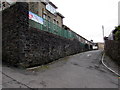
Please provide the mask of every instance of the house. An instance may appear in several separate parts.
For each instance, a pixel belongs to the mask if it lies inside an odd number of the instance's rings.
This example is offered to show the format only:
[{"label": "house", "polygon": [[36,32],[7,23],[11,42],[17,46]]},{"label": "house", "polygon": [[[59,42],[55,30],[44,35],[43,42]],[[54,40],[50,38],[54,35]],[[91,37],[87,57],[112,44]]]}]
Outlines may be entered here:
[{"label": "house", "polygon": [[35,2],[28,2],[29,4],[29,11],[33,12],[34,13],[47,20],[59,26],[60,27],[62,27],[63,23],[63,18],[65,17],[60,13],[56,11],[58,10],[56,10],[58,7],[50,1],[48,0],[41,0],[43,1]]},{"label": "house", "polygon": [[[62,27],[63,23],[63,19],[64,17],[59,11],[58,13],[56,9],[58,8],[58,7],[50,1],[48,0],[36,0],[34,3],[33,0],[26,0],[26,1],[29,5],[29,11],[31,11],[31,12],[36,14],[41,17],[57,25],[60,27]],[[3,10],[10,7],[11,5],[16,3],[17,0],[4,0],[2,3],[2,10]]]}]

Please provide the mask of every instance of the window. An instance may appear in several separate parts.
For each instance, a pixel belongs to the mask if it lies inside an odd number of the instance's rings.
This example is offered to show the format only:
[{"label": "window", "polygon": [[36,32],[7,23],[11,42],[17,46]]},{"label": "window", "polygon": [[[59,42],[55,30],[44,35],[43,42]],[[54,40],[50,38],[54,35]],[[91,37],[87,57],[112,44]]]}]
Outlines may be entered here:
[{"label": "window", "polygon": [[56,24],[57,24],[57,22],[54,18],[53,23]]},{"label": "window", "polygon": [[46,14],[43,14],[43,18],[46,19],[47,19],[47,18]]},{"label": "window", "polygon": [[6,6],[4,1],[3,3],[2,1],[2,6],[5,7]]},{"label": "window", "polygon": [[51,17],[49,15],[48,17],[48,21],[51,21]]},{"label": "window", "polygon": [[57,25],[59,25],[59,22],[57,20]]}]

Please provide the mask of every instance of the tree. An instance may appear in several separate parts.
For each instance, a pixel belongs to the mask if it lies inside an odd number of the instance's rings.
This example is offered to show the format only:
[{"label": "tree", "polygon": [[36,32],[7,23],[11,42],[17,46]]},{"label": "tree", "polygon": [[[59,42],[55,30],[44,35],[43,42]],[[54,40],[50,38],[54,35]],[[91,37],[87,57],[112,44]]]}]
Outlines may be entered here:
[{"label": "tree", "polygon": [[120,41],[120,25],[117,27],[115,27],[115,31],[114,36],[115,34],[115,40]]}]

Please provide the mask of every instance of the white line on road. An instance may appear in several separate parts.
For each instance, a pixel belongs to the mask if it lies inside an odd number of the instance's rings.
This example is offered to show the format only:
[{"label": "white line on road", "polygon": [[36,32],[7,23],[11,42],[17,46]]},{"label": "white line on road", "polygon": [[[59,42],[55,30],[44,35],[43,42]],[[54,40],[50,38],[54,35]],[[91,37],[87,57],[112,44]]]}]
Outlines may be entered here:
[{"label": "white line on road", "polygon": [[102,57],[102,64],[109,70],[115,74],[120,77],[120,75],[116,72],[110,68],[104,63],[104,60],[105,52]]}]

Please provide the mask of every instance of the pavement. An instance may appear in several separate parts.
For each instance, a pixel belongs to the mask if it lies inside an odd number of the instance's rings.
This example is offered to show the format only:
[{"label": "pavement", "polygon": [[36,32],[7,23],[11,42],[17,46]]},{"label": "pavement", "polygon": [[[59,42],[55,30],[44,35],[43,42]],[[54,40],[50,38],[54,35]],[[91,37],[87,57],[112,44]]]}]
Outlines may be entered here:
[{"label": "pavement", "polygon": [[[70,56],[63,58],[60,59],[47,65],[35,68],[24,69],[20,69],[12,67],[10,67],[6,65],[2,65],[2,71],[0,71],[1,74],[2,72],[2,84],[0,82],[0,86],[2,85],[2,88],[118,88],[119,84],[118,76],[117,76],[102,65],[101,61],[102,55],[102,51],[98,50],[93,51],[85,52]],[[105,63],[117,72],[119,71],[118,66],[106,56],[105,57]]]}]

